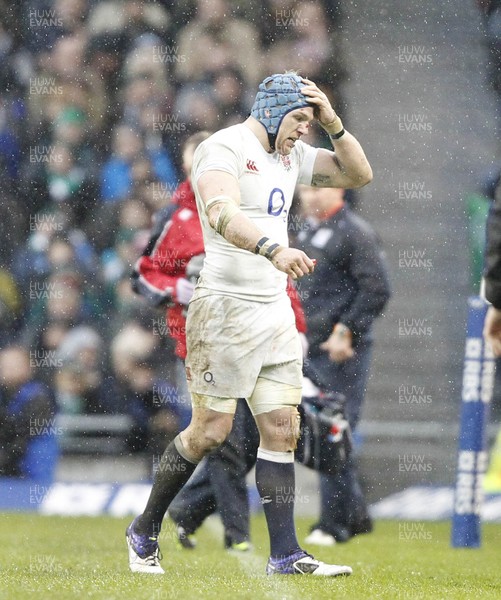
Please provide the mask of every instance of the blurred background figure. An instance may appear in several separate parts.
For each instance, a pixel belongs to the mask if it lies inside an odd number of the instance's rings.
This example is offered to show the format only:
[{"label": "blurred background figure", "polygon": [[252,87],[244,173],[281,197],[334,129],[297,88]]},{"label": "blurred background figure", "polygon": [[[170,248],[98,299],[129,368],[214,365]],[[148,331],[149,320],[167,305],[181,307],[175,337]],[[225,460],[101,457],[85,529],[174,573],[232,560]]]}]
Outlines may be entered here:
[{"label": "blurred background figure", "polygon": [[[170,205],[156,215],[154,228],[141,256],[135,265],[132,278],[132,286],[134,291],[146,299],[151,306],[157,308],[166,307],[163,332],[175,341],[176,367],[176,380],[179,391],[179,396],[187,411],[191,412],[191,403],[187,389],[184,368],[184,360],[186,356],[185,324],[187,306],[193,293],[198,273],[202,266],[204,247],[202,233],[194,194],[190,180],[193,155],[198,145],[210,135],[207,131],[201,131],[190,136],[184,143],[182,156],[185,179],[175,191]],[[199,267],[194,268],[196,259]]]},{"label": "blurred background figure", "polygon": [[247,86],[255,87],[260,79],[262,65],[260,48],[258,44],[259,34],[254,24],[233,14],[232,4],[226,0],[196,0],[196,15],[188,24],[181,28],[178,34],[179,54],[184,60],[177,63],[176,74],[177,78],[182,81],[198,81],[209,75],[213,75],[223,68],[228,67],[235,67],[241,71]]},{"label": "blurred background figure", "polygon": [[0,350],[0,475],[47,481],[52,481],[59,456],[57,437],[57,428],[55,420],[56,408],[52,391],[44,384],[35,378],[32,371],[37,367],[40,356],[21,346],[13,345]]},{"label": "blurred background figure", "polygon": [[159,147],[155,148],[145,148],[140,132],[126,125],[119,125],[113,131],[113,154],[104,165],[101,174],[101,193],[103,201],[112,201],[124,199],[132,189],[133,177],[132,169],[135,160],[143,155],[151,162],[151,171],[164,183],[174,189],[177,183],[174,167],[166,150]]},{"label": "blurred background figure", "polygon": [[104,341],[95,328],[83,325],[71,329],[63,337],[58,346],[56,354],[61,366],[55,376],[55,394],[59,411],[64,414],[88,414],[116,412],[116,406],[115,399],[106,395],[103,389],[103,359]]},{"label": "blurred background figure", "polygon": [[111,342],[112,377],[106,381],[105,395],[114,400],[116,412],[127,414],[133,418],[134,424],[128,436],[128,446],[134,452],[147,450],[148,455],[160,457],[168,443],[178,434],[181,418],[186,418],[178,398],[176,387],[169,381],[157,375],[158,365],[162,358],[158,351],[158,338],[151,329],[146,329],[137,323],[131,321],[124,326]]},{"label": "blurred background figure", "polygon": [[[296,237],[296,246],[318,261],[314,273],[298,282],[298,293],[304,300],[309,347],[308,358],[325,383],[327,392],[337,392],[346,396],[345,415],[353,432],[360,418],[369,374],[372,348],[372,326],[374,319],[381,314],[390,297],[387,267],[377,236],[369,224],[351,211],[343,200],[344,190],[331,188],[314,188],[299,186],[301,205],[306,221]],[[319,521],[313,525],[306,543],[326,545],[342,542],[357,534],[370,532],[372,528],[367,505],[359,481],[354,458],[350,457],[348,463],[338,475],[320,475],[321,513]]]}]

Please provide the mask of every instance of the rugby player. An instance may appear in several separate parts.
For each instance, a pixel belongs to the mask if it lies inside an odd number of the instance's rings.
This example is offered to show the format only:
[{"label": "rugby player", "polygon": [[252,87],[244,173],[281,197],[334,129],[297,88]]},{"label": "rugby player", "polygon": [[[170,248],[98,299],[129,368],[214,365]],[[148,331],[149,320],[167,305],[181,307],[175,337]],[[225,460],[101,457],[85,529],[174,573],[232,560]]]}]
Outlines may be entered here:
[{"label": "rugby player", "polygon": [[[323,187],[358,188],[372,181],[372,171],[359,142],[344,127],[325,94],[315,83],[292,72],[270,76],[261,83],[249,117],[243,123],[220,130],[199,145],[194,155],[192,181],[202,226],[206,257],[188,312],[186,374],[192,400],[193,415],[190,425],[169,444],[160,461],[151,493],[144,511],[126,530],[130,569],[135,572],[162,574],[158,541],[162,521],[171,501],[187,481],[202,458],[225,440],[231,428],[238,397],[246,398],[259,430],[260,438],[256,464],[256,483],[265,513],[270,541],[270,556],[267,566],[267,574],[299,574],[319,576],[350,575],[351,567],[327,564],[315,559],[300,548],[294,527],[294,451],[299,431],[298,405],[301,400],[302,370],[302,350],[290,301],[286,293],[287,274],[296,280],[313,272],[315,264],[303,251],[288,247],[287,220],[296,183]],[[311,147],[300,140],[315,118],[330,137],[334,151]]]}]

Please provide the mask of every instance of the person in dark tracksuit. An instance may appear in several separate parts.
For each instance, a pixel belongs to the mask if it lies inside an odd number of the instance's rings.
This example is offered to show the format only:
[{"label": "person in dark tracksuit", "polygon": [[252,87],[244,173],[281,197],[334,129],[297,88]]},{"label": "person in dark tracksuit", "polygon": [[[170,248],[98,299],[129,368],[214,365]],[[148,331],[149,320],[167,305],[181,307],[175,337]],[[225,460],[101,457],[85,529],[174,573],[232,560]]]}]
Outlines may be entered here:
[{"label": "person in dark tracksuit", "polygon": [[[309,343],[308,359],[328,386],[326,391],[343,393],[347,398],[345,410],[347,419],[353,431],[359,420],[370,368],[372,341],[371,329],[374,319],[380,315],[389,299],[390,290],[386,263],[377,236],[369,224],[351,211],[343,200],[344,190],[301,186],[299,190],[305,221],[297,237],[296,246],[317,261],[314,273],[298,282],[298,291],[303,303],[307,321],[307,336]],[[354,535],[371,531],[372,527],[365,499],[359,483],[356,467],[352,457],[339,475],[320,475],[321,513],[319,521],[314,524],[306,542],[329,546],[337,541],[346,541]]]},{"label": "person in dark tracksuit", "polygon": [[491,303],[486,316],[484,328],[484,336],[491,346],[495,357],[501,357],[501,177],[499,178],[494,195],[494,201],[490,209],[487,221],[486,232],[485,266],[484,271],[485,298]]},{"label": "person in dark tracksuit", "polygon": [[[483,287],[486,300],[491,303],[485,318],[483,334],[487,343],[491,346],[493,353],[496,358],[496,380],[494,386],[494,405],[498,398],[501,375],[501,172],[495,184],[494,199],[489,212],[486,225],[486,243],[484,261]],[[497,441],[491,452],[489,467],[484,480],[484,489],[489,492],[498,492],[499,472],[496,449],[497,445],[501,439],[501,428],[497,435]]]}]

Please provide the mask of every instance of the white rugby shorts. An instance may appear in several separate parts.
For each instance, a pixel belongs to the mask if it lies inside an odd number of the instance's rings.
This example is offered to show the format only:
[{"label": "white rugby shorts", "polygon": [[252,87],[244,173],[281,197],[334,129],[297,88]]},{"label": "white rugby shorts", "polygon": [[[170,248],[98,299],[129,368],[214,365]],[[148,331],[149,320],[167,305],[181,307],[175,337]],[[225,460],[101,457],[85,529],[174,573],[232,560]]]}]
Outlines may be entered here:
[{"label": "white rugby shorts", "polygon": [[223,295],[213,294],[204,289],[202,295],[197,296],[197,291],[189,306],[186,326],[187,344],[186,371],[190,392],[223,398],[249,398],[254,390],[258,377],[298,388],[302,387],[302,350],[289,297],[285,293],[278,300],[268,303],[249,301]]}]

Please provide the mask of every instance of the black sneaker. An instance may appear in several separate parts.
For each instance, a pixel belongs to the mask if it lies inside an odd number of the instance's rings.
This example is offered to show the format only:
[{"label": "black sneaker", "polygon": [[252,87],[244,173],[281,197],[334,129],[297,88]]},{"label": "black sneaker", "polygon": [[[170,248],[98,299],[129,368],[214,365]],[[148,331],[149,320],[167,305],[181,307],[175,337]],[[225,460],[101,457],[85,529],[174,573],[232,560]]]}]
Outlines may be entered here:
[{"label": "black sneaker", "polygon": [[372,521],[370,517],[366,517],[366,518],[356,523],[349,525],[349,529],[352,536],[369,533],[373,531],[373,525]]},{"label": "black sneaker", "polygon": [[176,530],[177,540],[180,546],[185,549],[194,549],[197,543],[195,538],[192,534],[188,534],[183,526],[177,525]]}]

